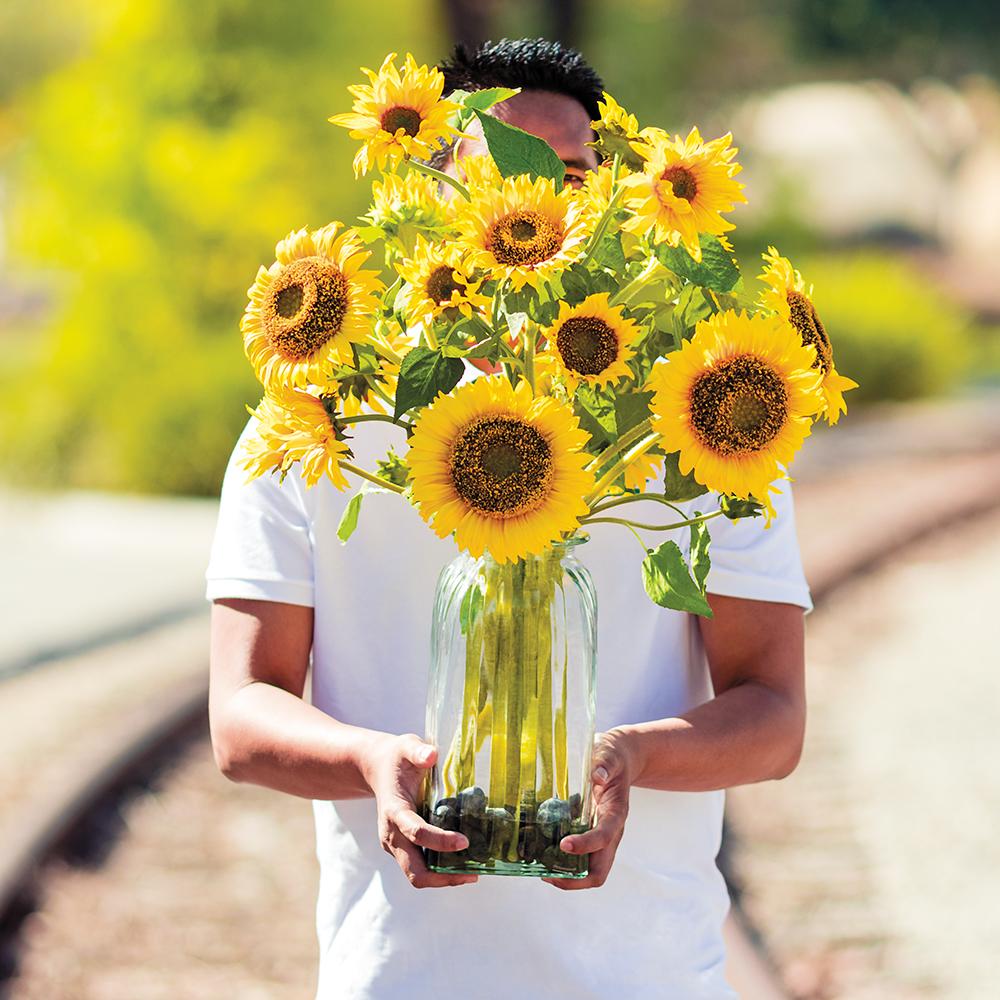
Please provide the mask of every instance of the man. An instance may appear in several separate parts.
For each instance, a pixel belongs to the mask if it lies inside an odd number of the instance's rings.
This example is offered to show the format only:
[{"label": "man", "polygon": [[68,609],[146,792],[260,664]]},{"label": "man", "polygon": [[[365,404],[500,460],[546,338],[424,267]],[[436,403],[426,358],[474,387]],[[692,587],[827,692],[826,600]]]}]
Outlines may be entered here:
[{"label": "man", "polygon": [[[218,530],[207,575],[212,617],[211,716],[215,755],[225,775],[313,799],[321,870],[318,915],[321,956],[319,998],[330,998],[565,997],[731,1000],[735,994],[725,981],[721,926],[730,900],[714,859],[719,849],[725,787],[787,776],[798,763],[805,728],[803,614],[812,606],[801,568],[789,485],[774,500],[778,518],[769,530],[759,520],[714,520],[709,620],[658,608],[644,596],[638,567],[615,530],[595,531],[579,556],[593,574],[599,597],[598,735],[594,753],[596,827],[563,842],[564,849],[592,855],[585,881],[484,878],[428,873],[419,848],[461,849],[465,837],[426,825],[413,807],[421,776],[438,752],[422,740],[432,602],[437,573],[454,555],[454,545],[436,538],[398,496],[369,495],[357,532],[345,547],[335,534],[347,497],[325,482],[309,490],[295,474],[245,483],[236,462],[241,438],[224,483]],[[596,164],[588,140],[602,83],[577,53],[540,41],[503,41],[457,57],[444,67],[448,88],[522,87],[497,113],[549,141],[576,180]],[[402,430],[382,423],[355,438],[359,464],[370,464],[391,443],[402,444]],[[312,705],[302,698],[312,652]]]}]

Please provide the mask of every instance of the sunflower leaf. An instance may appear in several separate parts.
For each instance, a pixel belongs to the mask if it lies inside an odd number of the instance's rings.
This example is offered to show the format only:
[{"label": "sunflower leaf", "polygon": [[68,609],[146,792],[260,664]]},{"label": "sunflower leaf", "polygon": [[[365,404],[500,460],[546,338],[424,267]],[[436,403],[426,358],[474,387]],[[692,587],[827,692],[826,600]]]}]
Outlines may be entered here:
[{"label": "sunflower leaf", "polygon": [[[700,591],[704,594],[706,582],[711,563],[709,555],[710,535],[706,522],[702,521],[691,525],[690,530],[691,535],[689,556],[692,573],[695,581],[699,587]],[[699,516],[701,512],[695,511],[694,515]]]},{"label": "sunflower leaf", "polygon": [[[462,96],[461,101],[463,107],[473,111],[485,111],[520,92],[520,88],[492,87],[467,93]],[[453,94],[450,99],[455,99]]]},{"label": "sunflower leaf", "polygon": [[670,501],[682,502],[693,499],[706,493],[708,489],[697,481],[692,474],[683,475],[679,469],[679,452],[674,452],[666,453],[664,467],[664,497]]},{"label": "sunflower leaf", "polygon": [[336,533],[341,543],[346,543],[357,528],[361,504],[366,491],[362,489],[351,498],[345,508],[338,525]]},{"label": "sunflower leaf", "polygon": [[[713,617],[712,610],[705,597],[703,584],[694,579],[679,547],[675,541],[665,541],[656,550],[649,550],[642,566],[643,584],[648,595],[658,606],[702,615],[709,618]],[[699,560],[708,556],[703,553],[699,553]]]},{"label": "sunflower leaf", "polygon": [[446,357],[438,350],[418,346],[409,351],[403,358],[398,379],[395,402],[394,419],[398,419],[414,406],[425,406],[432,402],[439,392],[448,393],[459,383],[464,371],[464,364],[461,358]]},{"label": "sunflower leaf", "polygon": [[703,259],[697,263],[683,246],[673,247],[663,244],[656,245],[656,254],[661,263],[679,276],[687,279],[700,286],[719,292],[729,292],[736,287],[741,277],[738,266],[732,255],[714,235],[702,233],[699,238]]},{"label": "sunflower leaf", "polygon": [[615,422],[617,433],[619,437],[650,417],[649,404],[654,394],[650,391],[634,391],[615,395],[614,400]]},{"label": "sunflower leaf", "polygon": [[481,123],[488,148],[502,176],[506,177],[528,174],[532,179],[543,177],[553,180],[557,190],[562,188],[566,167],[550,145],[543,140],[477,109],[473,109]]},{"label": "sunflower leaf", "polygon": [[724,515],[731,520],[735,520],[747,517],[754,518],[762,515],[764,508],[763,504],[753,499],[742,499],[728,495],[720,495],[720,506]]}]

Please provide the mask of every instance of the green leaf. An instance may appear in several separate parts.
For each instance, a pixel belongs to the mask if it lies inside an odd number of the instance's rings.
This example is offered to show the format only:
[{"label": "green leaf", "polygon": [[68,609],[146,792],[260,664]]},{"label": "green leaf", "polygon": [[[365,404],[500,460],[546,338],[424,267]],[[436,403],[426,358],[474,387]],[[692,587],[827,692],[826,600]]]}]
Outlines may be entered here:
[{"label": "green leaf", "polygon": [[732,520],[736,520],[747,517],[755,518],[762,515],[764,511],[764,505],[753,499],[741,499],[727,495],[720,495],[720,506],[725,516]]},{"label": "green leaf", "polygon": [[616,430],[619,437],[639,424],[650,416],[649,404],[654,394],[650,391],[640,391],[638,392],[625,392],[615,396],[614,405]]},{"label": "green leaf", "polygon": [[367,491],[363,489],[351,497],[351,498],[344,510],[337,528],[337,535],[342,543],[346,543],[357,527],[362,499]]},{"label": "green leaf", "polygon": [[688,284],[681,291],[673,314],[674,320],[674,328],[681,337],[690,337],[697,323],[708,318],[716,312],[714,304],[701,287],[693,284]]},{"label": "green leaf", "polygon": [[[460,101],[463,107],[472,111],[485,111],[520,92],[520,88],[492,87],[464,94]],[[450,99],[455,99],[453,94]]]},{"label": "green leaf", "polygon": [[664,494],[665,498],[672,501],[681,502],[693,499],[706,493],[708,488],[696,481],[692,474],[684,475],[679,471],[679,452],[670,452],[665,455],[664,472]]},{"label": "green leaf", "polygon": [[448,393],[459,383],[464,371],[464,362],[459,358],[445,357],[440,351],[418,346],[409,351],[403,359],[400,370],[396,393],[394,419],[398,419],[412,407],[429,405],[440,392]]},{"label": "green leaf", "polygon": [[557,190],[561,189],[565,175],[565,166],[553,149],[543,140],[475,108],[475,114],[479,118],[490,153],[503,177],[527,174],[533,178],[544,177],[553,180]]},{"label": "green leaf", "polygon": [[603,237],[595,250],[593,259],[599,266],[608,268],[619,275],[625,271],[626,261],[619,233],[611,232]]},{"label": "green leaf", "polygon": [[693,579],[679,546],[673,541],[666,541],[654,550],[650,550],[642,565],[643,584],[647,594],[658,606],[702,615],[711,619],[713,614],[704,594],[703,588]]},{"label": "green leaf", "polygon": [[730,252],[724,248],[718,238],[709,234],[701,234],[699,240],[702,251],[702,261],[697,263],[683,246],[671,247],[663,243],[656,247],[656,254],[661,263],[676,274],[687,279],[700,286],[720,292],[730,292],[740,280],[740,273],[736,262]]},{"label": "green leaf", "polygon": [[[701,592],[704,593],[707,578],[711,563],[709,556],[710,535],[706,522],[701,522],[691,525],[690,554],[690,563],[693,576]],[[699,516],[699,512],[695,511],[695,516]]]}]

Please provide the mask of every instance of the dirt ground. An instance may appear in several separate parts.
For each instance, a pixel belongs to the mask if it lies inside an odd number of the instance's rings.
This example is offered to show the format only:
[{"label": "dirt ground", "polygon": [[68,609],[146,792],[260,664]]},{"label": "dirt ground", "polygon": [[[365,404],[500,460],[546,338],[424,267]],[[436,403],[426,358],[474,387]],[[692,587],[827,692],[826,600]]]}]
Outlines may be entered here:
[{"label": "dirt ground", "polygon": [[742,903],[783,971],[787,988],[801,1000],[996,1000],[1000,984],[1000,840],[996,835],[1000,804],[1000,656],[996,642],[1000,585],[1000,512],[943,531],[837,595],[807,619],[809,717],[805,750],[797,770],[785,780],[730,789],[728,817],[737,835],[734,862],[742,883]]}]

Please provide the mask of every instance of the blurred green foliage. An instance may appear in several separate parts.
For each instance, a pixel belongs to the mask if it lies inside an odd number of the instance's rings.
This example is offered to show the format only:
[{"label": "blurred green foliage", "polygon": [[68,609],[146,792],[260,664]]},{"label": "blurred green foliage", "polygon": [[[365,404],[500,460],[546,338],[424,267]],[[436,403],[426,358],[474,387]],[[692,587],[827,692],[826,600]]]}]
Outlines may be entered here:
[{"label": "blurred green foliage", "polygon": [[[238,321],[257,266],[272,261],[274,244],[292,228],[354,218],[368,202],[369,184],[355,182],[350,165],[355,143],[325,120],[351,103],[345,86],[359,80],[358,65],[376,66],[387,50],[413,51],[421,61],[436,61],[449,46],[436,0],[361,5],[343,0],[197,0],[42,0],[6,0],[0,7],[0,181],[4,186],[4,234],[11,268],[45,283],[50,304],[42,326],[0,327],[0,474],[13,482],[212,494],[258,387],[242,354]],[[579,42],[618,97],[643,120],[681,129],[698,119],[710,133],[723,100],[765,79],[773,87],[803,76],[788,39],[796,24],[786,10],[693,0],[611,0],[586,4]],[[944,388],[958,378],[970,350],[967,320],[904,265],[876,256],[803,258],[798,251],[812,246],[791,220],[768,232],[817,285],[817,300],[834,340],[838,367],[863,384],[847,399],[900,398]],[[496,36],[545,30],[535,4],[493,4]],[[822,42],[822,25],[800,24]]]},{"label": "blurred green foliage", "polygon": [[837,370],[860,384],[845,395],[849,410],[854,404],[878,400],[902,400],[939,393],[951,388],[970,370],[975,332],[969,315],[934,288],[909,265],[880,253],[870,252],[832,254],[792,260],[807,281],[814,284],[814,301],[832,342]]},{"label": "blurred green foliage", "polygon": [[0,459],[6,479],[43,483],[210,494],[217,491],[224,463],[246,418],[244,402],[255,402],[260,391],[242,354],[238,323],[257,266],[272,261],[275,242],[293,228],[355,217],[367,203],[370,187],[354,181],[350,166],[354,143],[325,119],[351,105],[346,86],[358,80],[358,65],[378,65],[388,48],[411,49],[427,59],[437,59],[445,48],[430,0],[398,5],[302,0],[267,5],[249,0],[75,0],[63,0],[58,39],[38,42],[40,49],[74,53],[49,74],[9,87],[4,117],[21,138],[8,146],[8,242],[17,265],[56,275],[51,330],[0,330]]}]

